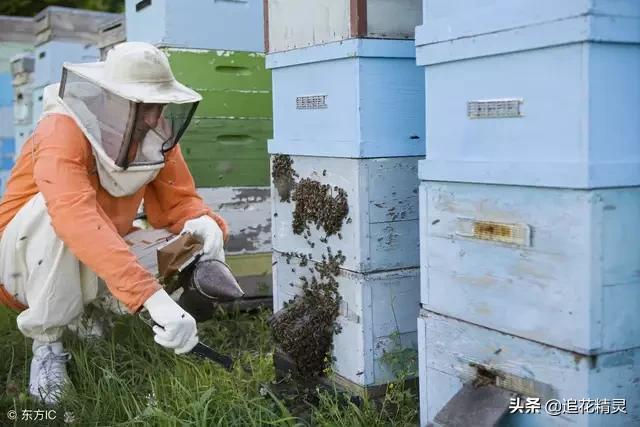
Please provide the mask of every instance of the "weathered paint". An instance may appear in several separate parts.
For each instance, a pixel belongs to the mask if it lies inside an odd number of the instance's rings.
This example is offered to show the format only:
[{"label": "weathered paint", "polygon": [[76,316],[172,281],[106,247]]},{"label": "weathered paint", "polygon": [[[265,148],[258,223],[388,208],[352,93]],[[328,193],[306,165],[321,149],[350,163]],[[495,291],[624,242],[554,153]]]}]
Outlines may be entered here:
[{"label": "weathered paint", "polygon": [[592,415],[585,416],[565,414],[555,417],[546,414],[543,406],[539,414],[521,414],[508,415],[501,425],[524,427],[561,426],[631,426],[640,424],[640,350],[636,348],[629,350],[588,357],[527,340],[430,312],[423,312],[418,320],[420,363],[420,426],[427,426],[444,406],[463,385],[470,381],[481,379],[509,389],[527,397],[539,397],[543,405],[549,399],[576,399],[626,399],[626,414]]},{"label": "weathered paint", "polygon": [[125,12],[127,24],[127,40],[148,42],[156,45],[208,49],[225,49],[252,52],[260,52],[264,50],[263,13],[263,2],[258,0],[222,0],[205,2],[197,0],[185,0],[178,2],[167,0],[155,0],[142,7],[137,7],[139,0],[125,0]]},{"label": "weathered paint", "polygon": [[[322,158],[306,156],[291,156],[294,169],[298,175],[297,180],[307,178],[346,190],[349,212],[338,234],[327,236],[323,228],[317,230],[314,224],[309,225],[309,240],[315,244],[312,248],[303,235],[293,234],[293,213],[296,202],[282,202],[275,187],[271,182],[273,228],[272,243],[275,251],[309,254],[314,261],[321,261],[329,246],[334,254],[340,250],[346,258],[343,267],[348,270],[362,272],[415,267],[419,266],[418,211],[418,200],[417,157],[370,159]],[[322,241],[326,236],[326,244]]]},{"label": "weathered paint", "polygon": [[34,31],[36,35],[36,45],[42,44],[54,40],[64,40],[95,44],[99,41],[99,34],[98,30],[100,26],[121,16],[118,14],[55,6],[51,6],[44,9],[34,16]]},{"label": "weathered paint", "polygon": [[32,50],[26,50],[11,57],[10,62],[10,71],[12,75],[12,83],[14,87],[26,85],[31,85],[32,81],[32,78],[35,66],[35,60],[31,51]]},{"label": "weathered paint", "polygon": [[81,42],[52,40],[36,47],[34,53],[35,60],[34,83],[34,87],[42,87],[50,84],[59,82],[62,75],[62,67],[64,62],[77,63],[98,61],[100,57],[100,53],[98,48],[92,45]]},{"label": "weathered paint", "polygon": [[[506,2],[489,1],[491,9],[482,4],[480,16],[491,14],[492,19],[481,19],[468,11],[480,8],[477,4],[433,0],[428,2],[435,9],[425,16],[425,40],[418,41],[417,63],[426,66],[427,133],[430,139],[428,158],[424,161],[420,176],[424,180],[469,182],[573,188],[601,188],[640,185],[640,123],[634,118],[640,115],[640,82],[637,78],[640,73],[640,3],[632,0],[581,0],[560,5],[550,1],[537,2],[527,1],[517,5]],[[515,98],[521,101],[522,116],[513,118],[470,119],[466,113],[469,101]],[[548,73],[550,69],[554,70],[552,79]]]},{"label": "weathered paint", "polygon": [[[358,385],[363,386],[386,383],[394,379],[392,372],[381,360],[384,351],[398,350],[394,346],[392,337],[398,334],[402,348],[416,348],[417,342],[415,318],[418,314],[419,270],[416,268],[367,274],[356,273],[342,269],[336,278],[342,299],[338,321],[342,329],[341,333],[334,336],[334,370],[337,374]],[[292,256],[288,264],[286,255],[274,251],[273,257],[274,269],[274,311],[280,310],[285,302],[302,293],[302,284],[300,277],[304,276],[310,279],[314,275],[308,270],[316,265],[312,262],[300,267],[300,259]]]},{"label": "weathered paint", "polygon": [[114,20],[101,25],[98,30],[98,40],[97,45],[100,50],[101,60],[106,59],[107,53],[116,45],[126,41],[126,24],[123,15]]},{"label": "weathered paint", "polygon": [[225,252],[231,255],[253,253],[271,253],[271,216],[270,187],[238,187],[236,188],[198,188],[198,192],[208,206],[223,217],[227,221],[229,228],[229,238],[225,245]]},{"label": "weathered paint", "polygon": [[[0,45],[5,45],[8,43],[21,43],[27,45],[31,45],[35,42],[34,23],[32,18],[28,17],[6,16],[0,16]],[[0,67],[5,66],[2,63]]]},{"label": "weathered paint", "polygon": [[397,39],[413,39],[415,26],[420,24],[421,0],[318,0],[311,2],[302,2],[295,0],[268,0],[268,41],[270,53],[329,43],[357,37]]},{"label": "weathered paint", "polygon": [[517,2],[507,2],[499,0],[488,0],[481,2],[470,0],[457,1],[441,0],[422,0],[424,25],[416,29],[416,39],[418,44],[428,44],[459,39],[466,37],[531,26],[557,21],[565,21],[575,17],[590,14],[615,16],[617,21],[621,18],[640,18],[640,7],[636,0],[575,0],[567,2],[559,2],[555,0],[521,0]]},{"label": "weathered paint", "polygon": [[[424,182],[420,188],[420,221],[422,277],[421,303],[430,310],[490,328],[584,354],[628,349],[640,346],[640,313],[636,307],[640,296],[640,242],[637,238],[637,224],[640,217],[640,187],[600,190],[574,190],[458,183]],[[531,231],[530,244],[508,244],[462,235],[458,232],[460,220],[468,220],[527,225]]]},{"label": "weathered paint", "polygon": [[[269,152],[274,153],[336,157],[393,157],[425,155],[424,91],[424,77],[420,69],[415,66],[413,45],[410,41],[356,39],[342,42],[268,55],[267,66],[273,69],[274,98],[273,102],[274,124],[274,139],[269,145]],[[326,108],[301,109],[296,105],[299,98],[312,95],[325,96]]]}]

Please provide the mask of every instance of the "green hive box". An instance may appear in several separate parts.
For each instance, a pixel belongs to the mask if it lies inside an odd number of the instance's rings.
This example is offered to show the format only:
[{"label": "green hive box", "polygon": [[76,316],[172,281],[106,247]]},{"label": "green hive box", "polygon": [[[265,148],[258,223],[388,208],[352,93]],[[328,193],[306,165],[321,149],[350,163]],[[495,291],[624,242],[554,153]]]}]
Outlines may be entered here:
[{"label": "green hive box", "polygon": [[271,72],[265,68],[265,55],[260,53],[169,48],[164,48],[176,78],[182,83],[199,92],[203,97],[190,126],[181,141],[183,153],[198,187],[224,187],[269,186],[269,157],[267,151],[267,142],[272,136],[273,129],[272,120]]}]

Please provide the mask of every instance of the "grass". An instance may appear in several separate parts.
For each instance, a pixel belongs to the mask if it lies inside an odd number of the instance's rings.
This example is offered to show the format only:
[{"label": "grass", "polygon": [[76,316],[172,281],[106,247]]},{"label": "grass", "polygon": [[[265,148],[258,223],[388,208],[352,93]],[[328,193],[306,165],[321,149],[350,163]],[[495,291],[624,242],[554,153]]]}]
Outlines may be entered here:
[{"label": "grass", "polygon": [[220,351],[238,358],[241,362],[229,373],[211,362],[190,356],[177,356],[154,343],[150,329],[136,317],[123,317],[117,320],[114,328],[104,340],[85,342],[68,333],[64,338],[65,346],[72,355],[69,371],[73,386],[68,388],[59,407],[55,408],[57,417],[55,422],[9,422],[5,414],[14,409],[20,418],[23,410],[45,409],[27,395],[31,349],[31,341],[23,338],[15,326],[15,314],[0,306],[0,425],[65,425],[64,414],[73,415],[72,425],[87,426],[293,426],[301,425],[334,426],[400,426],[417,424],[417,399],[414,393],[398,384],[393,386],[381,402],[364,401],[359,407],[345,400],[338,392],[321,391],[317,405],[310,407],[304,419],[294,416],[277,396],[261,387],[274,382],[275,376],[272,360],[272,344],[267,323],[268,311],[250,314],[242,313],[218,313],[213,320],[200,325],[200,336],[203,341]]}]

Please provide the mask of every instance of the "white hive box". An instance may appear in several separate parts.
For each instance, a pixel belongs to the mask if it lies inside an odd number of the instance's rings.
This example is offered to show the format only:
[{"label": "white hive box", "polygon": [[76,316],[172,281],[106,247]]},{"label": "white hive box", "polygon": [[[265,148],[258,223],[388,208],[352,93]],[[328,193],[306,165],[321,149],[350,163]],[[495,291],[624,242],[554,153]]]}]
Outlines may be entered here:
[{"label": "white hive box", "polygon": [[512,2],[433,1],[426,1],[425,23],[417,35],[417,63],[426,66],[428,155],[420,176],[426,180],[490,183],[575,188],[599,188],[640,185],[640,105],[640,2],[633,0],[578,0],[570,2],[534,1]]},{"label": "white hive box", "polygon": [[30,125],[33,121],[33,107],[32,90],[29,84],[14,86],[13,121],[16,126],[25,125]]},{"label": "white hive box", "polygon": [[282,51],[355,38],[413,39],[416,26],[421,23],[421,0],[316,0],[312,1],[286,0],[267,0],[267,10],[265,17],[268,38],[267,43],[269,53]]},{"label": "white hive box", "polygon": [[98,41],[98,28],[106,22],[111,21],[122,15],[118,14],[85,10],[65,7],[52,6],[44,9],[33,18],[36,37],[36,46],[54,40],[64,40],[91,44],[95,45]]},{"label": "white hive box", "polygon": [[37,46],[34,53],[35,59],[34,87],[43,87],[49,84],[56,83],[60,81],[62,74],[62,69],[64,62],[76,63],[91,62],[98,61],[100,57],[99,49],[93,45],[80,42],[64,41],[60,41],[54,40],[41,45]]},{"label": "white hive box", "polygon": [[[418,320],[420,386],[420,425],[424,427],[430,425],[436,416],[466,383],[482,378],[484,382],[513,392],[524,400],[528,397],[539,398],[542,406],[540,414],[509,414],[509,410],[499,425],[512,427],[596,427],[630,427],[640,425],[640,349],[636,349],[588,357],[544,345],[429,312],[423,312]],[[580,415],[575,413],[578,406],[566,401],[582,399],[607,399],[611,405],[613,399],[626,399],[626,413]],[[570,406],[564,406],[570,412],[555,416],[548,415],[544,404],[550,399],[555,399]]]},{"label": "white hive box", "polygon": [[[338,321],[342,331],[334,336],[334,371],[341,377],[358,386],[366,387],[388,383],[394,379],[392,371],[381,359],[385,351],[396,350],[393,336],[399,337],[401,346],[416,349],[417,341],[415,320],[418,315],[419,273],[418,268],[365,274],[342,270],[336,278],[342,299]],[[300,258],[292,257],[288,264],[286,255],[274,251],[274,311],[280,310],[285,302],[302,293],[302,283],[298,277],[305,276],[310,280],[313,275],[308,269],[315,264],[310,262],[305,266],[299,266]]]},{"label": "white hive box", "polygon": [[640,188],[577,190],[457,183],[424,182],[420,186],[422,288],[420,301],[426,309],[503,332],[583,354],[592,354],[640,347],[640,243],[638,225],[640,214]]},{"label": "white hive box", "polygon": [[158,46],[206,49],[218,49],[253,52],[264,52],[263,1],[255,0],[219,0],[211,1],[189,0],[176,1],[168,0],[126,0],[125,7],[127,26],[127,40],[148,42]]},{"label": "white hive box", "polygon": [[415,66],[415,49],[412,41],[351,39],[346,41],[267,55],[267,67],[272,69],[273,95],[274,138],[268,146],[271,153],[354,158],[377,157],[423,156],[425,152],[424,77],[421,69]]},{"label": "white hive box", "polygon": [[125,20],[123,16],[122,16],[117,19],[104,24],[98,29],[99,37],[97,45],[100,50],[101,58],[102,60],[106,59],[108,51],[116,45],[125,41],[126,41],[126,31]]},{"label": "white hive box", "polygon": [[32,82],[33,73],[35,69],[35,60],[32,52],[23,52],[11,58],[10,63],[10,69],[12,77],[12,83],[14,87],[30,85]]},{"label": "white hive box", "polygon": [[417,158],[363,159],[324,158],[301,156],[291,156],[293,163],[292,167],[298,175],[297,181],[306,178],[330,186],[332,196],[336,197],[338,193],[334,187],[339,187],[346,192],[348,213],[339,232],[327,237],[325,244],[320,240],[326,237],[325,228],[316,229],[315,224],[309,224],[309,235],[305,241],[304,233],[296,235],[293,230],[293,216],[296,205],[295,201],[283,202],[271,178],[272,206],[272,246],[277,251],[310,254],[312,260],[321,261],[329,246],[334,253],[341,250],[346,258],[343,268],[358,272],[365,272],[415,267],[419,265]]}]

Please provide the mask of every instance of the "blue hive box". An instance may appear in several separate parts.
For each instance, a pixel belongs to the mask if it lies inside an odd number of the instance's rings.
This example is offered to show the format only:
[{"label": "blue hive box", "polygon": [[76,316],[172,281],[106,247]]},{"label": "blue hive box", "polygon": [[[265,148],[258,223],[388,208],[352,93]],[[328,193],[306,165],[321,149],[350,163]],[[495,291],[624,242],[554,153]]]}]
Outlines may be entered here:
[{"label": "blue hive box", "polygon": [[596,354],[640,347],[640,275],[640,246],[638,222],[640,215],[640,187],[589,190],[528,187],[429,181],[420,185],[421,304],[428,310],[502,332],[581,354]]},{"label": "blue hive box", "polygon": [[336,157],[364,158],[383,157],[423,156],[425,151],[424,106],[424,81],[422,70],[415,66],[413,41],[354,39],[267,55],[267,66],[273,70],[274,139],[268,146],[271,153]]},{"label": "blue hive box", "polygon": [[100,57],[99,49],[96,46],[82,42],[52,40],[36,47],[34,55],[35,58],[34,87],[43,87],[49,84],[61,81],[62,67],[64,62],[89,62],[98,61]]},{"label": "blue hive box", "polygon": [[11,105],[6,106],[0,106],[0,138],[6,138],[13,137],[14,128],[13,125],[14,120],[13,115],[13,109]]},{"label": "blue hive box", "polygon": [[0,170],[9,170],[13,167],[14,163],[15,149],[15,139],[12,137],[8,138],[2,137],[4,138],[0,138]]},{"label": "blue hive box", "polygon": [[13,96],[12,77],[9,71],[5,72],[0,72],[0,107],[12,106],[13,101]]},{"label": "blue hive box", "polygon": [[30,137],[32,132],[34,128],[32,124],[30,123],[26,125],[15,125],[15,157],[18,157],[26,140]]},{"label": "blue hive box", "polygon": [[[493,401],[484,404],[479,412],[467,406],[466,411],[481,418],[485,415],[482,410],[496,410],[490,406],[501,404],[505,412],[498,424],[455,424],[472,426],[483,425],[496,425],[502,427],[631,427],[640,425],[640,383],[637,379],[640,362],[640,352],[638,348],[601,355],[597,357],[581,357],[573,353],[430,312],[422,311],[418,321],[420,397],[420,427],[431,426],[444,406],[467,384],[491,385],[504,390],[513,397],[520,396],[521,404],[529,399],[540,399],[540,413],[524,413],[511,409],[508,397],[503,402]],[[554,399],[563,405],[563,413],[550,414],[555,408],[546,404]],[[472,388],[478,397],[486,387]],[[579,400],[590,400],[586,405]],[[586,414],[580,414],[581,407]]]},{"label": "blue hive box", "polygon": [[640,27],[640,2],[634,0],[518,1],[469,1],[427,0],[425,4],[424,24],[417,32],[417,63],[426,66],[426,126],[430,145],[419,177],[428,180],[581,188],[593,188],[640,185]]},{"label": "blue hive box", "polygon": [[166,0],[126,0],[125,6],[126,22],[126,39],[130,41],[144,41],[158,46],[209,49],[220,49],[240,51],[264,52],[263,0],[221,0],[211,1],[189,0],[176,1]]}]

